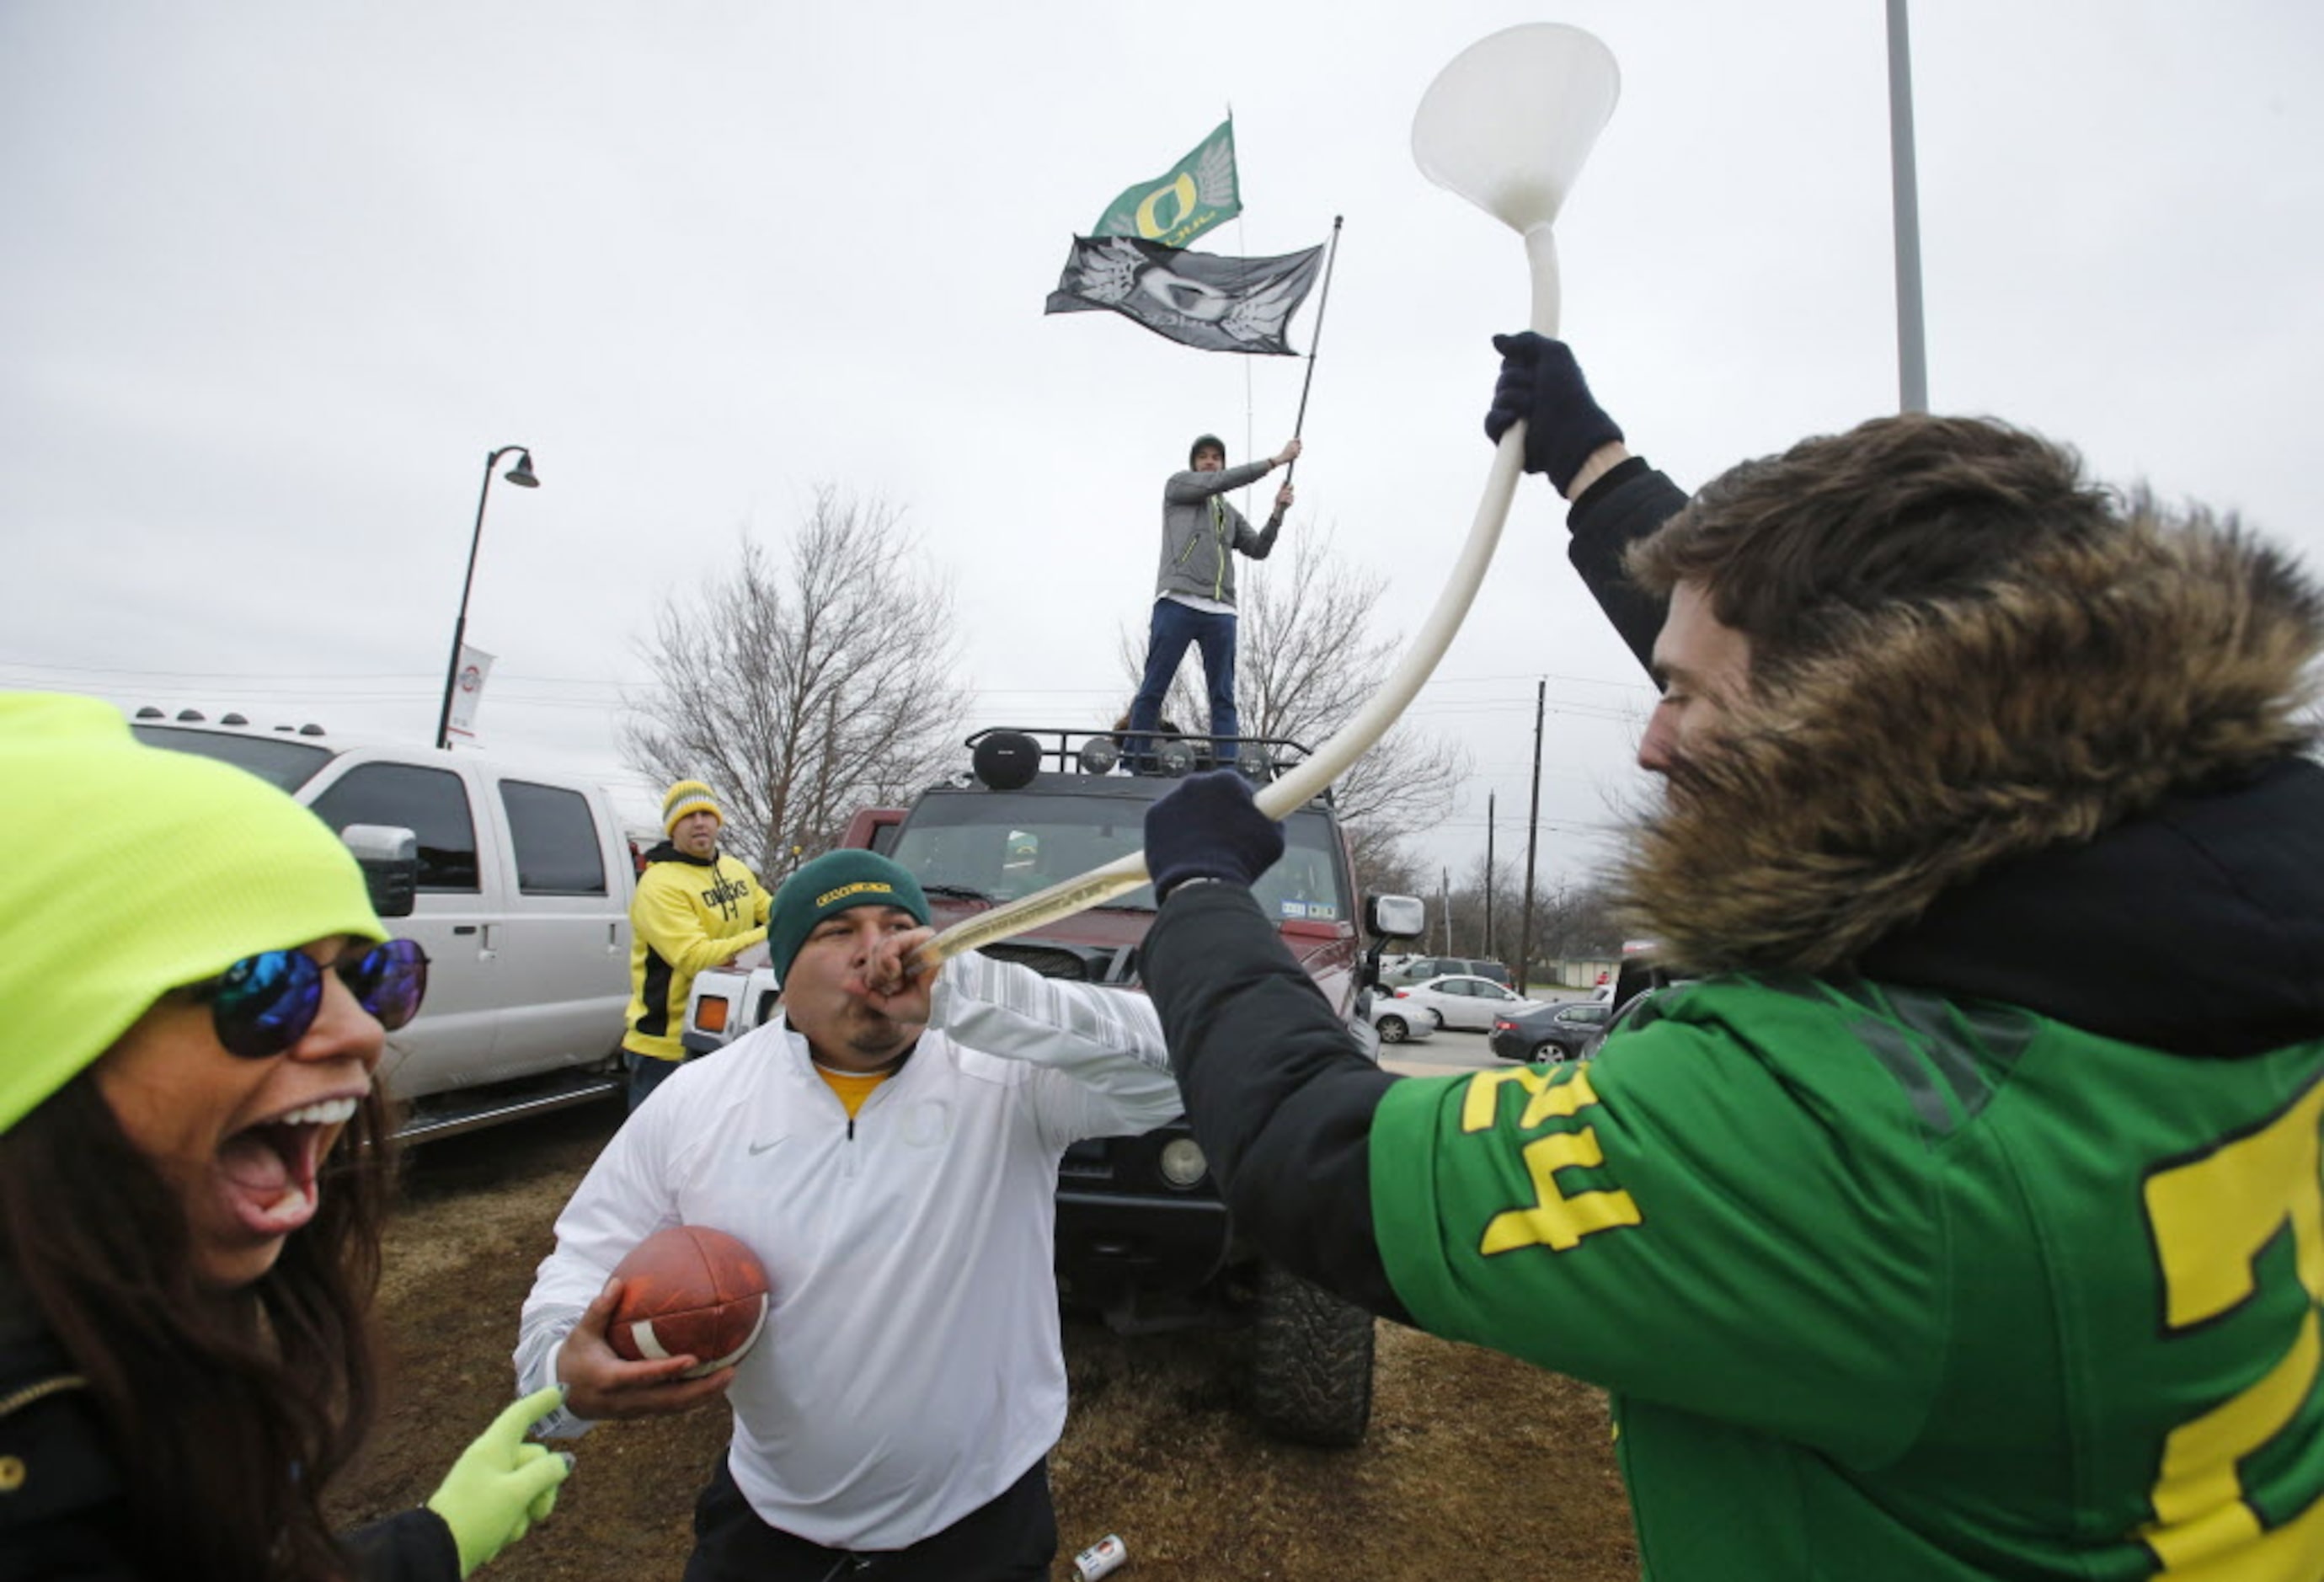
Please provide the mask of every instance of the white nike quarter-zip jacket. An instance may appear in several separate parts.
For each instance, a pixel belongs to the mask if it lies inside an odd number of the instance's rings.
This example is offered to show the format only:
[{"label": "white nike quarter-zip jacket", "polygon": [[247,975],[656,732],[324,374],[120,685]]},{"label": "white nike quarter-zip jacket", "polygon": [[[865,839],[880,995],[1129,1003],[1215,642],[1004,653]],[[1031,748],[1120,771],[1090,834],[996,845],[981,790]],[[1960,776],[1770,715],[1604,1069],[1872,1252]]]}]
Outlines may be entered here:
[{"label": "white nike quarter-zip jacket", "polygon": [[[650,1233],[678,1223],[712,1226],[741,1237],[763,1261],[773,1291],[766,1328],[727,1393],[734,1421],[729,1460],[738,1488],[767,1523],[823,1546],[854,1550],[899,1550],[942,1530],[1004,1492],[1056,1442],[1067,1406],[1052,1249],[1057,1168],[1065,1147],[1081,1138],[1141,1133],[1178,1115],[1180,1104],[1153,1010],[1141,994],[1045,979],[1025,968],[972,954],[946,962],[935,989],[932,1022],[901,1068],[867,1097],[853,1122],[781,1017],[673,1073],[613,1138],[556,1222],[557,1243],[524,1305],[516,1361],[520,1392],[553,1383],[557,1350],[621,1258]],[[571,1436],[591,1425],[562,1413],[545,1431]]]}]

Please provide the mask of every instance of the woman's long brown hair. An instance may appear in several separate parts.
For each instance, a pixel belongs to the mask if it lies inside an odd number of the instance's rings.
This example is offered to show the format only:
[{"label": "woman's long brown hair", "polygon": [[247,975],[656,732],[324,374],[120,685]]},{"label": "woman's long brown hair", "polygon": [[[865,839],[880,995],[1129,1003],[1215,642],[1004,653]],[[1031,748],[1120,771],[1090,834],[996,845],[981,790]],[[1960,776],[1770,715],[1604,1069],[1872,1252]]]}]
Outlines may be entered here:
[{"label": "woman's long brown hair", "polygon": [[184,1210],[174,1190],[129,1142],[86,1070],[0,1137],[0,1254],[89,1386],[120,1469],[129,1512],[120,1539],[147,1574],[220,1582],[337,1582],[349,1569],[320,1510],[324,1487],[352,1455],[374,1414],[377,1367],[369,1314],[380,1272],[381,1225],[392,1165],[385,1100],[375,1089],[323,1164],[316,1217],[289,1237],[275,1267],[251,1285],[219,1294],[196,1281]]}]

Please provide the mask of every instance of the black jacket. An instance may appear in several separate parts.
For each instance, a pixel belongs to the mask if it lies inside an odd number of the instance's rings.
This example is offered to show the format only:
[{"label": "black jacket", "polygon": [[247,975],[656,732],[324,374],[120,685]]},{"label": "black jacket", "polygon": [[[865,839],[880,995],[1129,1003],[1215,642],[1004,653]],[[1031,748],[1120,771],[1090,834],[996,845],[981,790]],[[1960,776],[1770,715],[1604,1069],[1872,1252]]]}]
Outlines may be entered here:
[{"label": "black jacket", "polygon": [[[1365,1057],[1246,891],[1227,884],[1195,884],[1176,891],[1160,912],[1141,950],[1142,976],[1163,1024],[1194,1133],[1205,1149],[1238,1226],[1293,1272],[1386,1318],[1411,1321],[1390,1285],[1373,1238],[1367,1143],[1373,1111],[1395,1078]],[[1621,575],[1621,558],[1631,541],[1650,532],[1686,503],[1685,492],[1635,457],[1622,462],[1587,489],[1572,513],[1569,558],[1643,667],[1647,666],[1663,616],[1662,601],[1638,594]]]},{"label": "black jacket", "polygon": [[[88,1392],[59,1346],[43,1335],[0,1346],[0,1582],[161,1582],[174,1573],[143,1565],[124,1539],[129,1524],[122,1471]],[[341,1536],[363,1582],[456,1582],[460,1576],[456,1542],[442,1518],[420,1507]]]}]

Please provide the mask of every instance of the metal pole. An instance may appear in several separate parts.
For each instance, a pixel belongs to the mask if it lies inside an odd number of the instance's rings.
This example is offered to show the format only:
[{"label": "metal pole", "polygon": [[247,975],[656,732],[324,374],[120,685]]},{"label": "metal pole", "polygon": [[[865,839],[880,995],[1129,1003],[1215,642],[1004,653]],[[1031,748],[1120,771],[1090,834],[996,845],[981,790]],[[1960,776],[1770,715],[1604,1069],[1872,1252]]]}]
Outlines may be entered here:
[{"label": "metal pole", "polygon": [[492,451],[487,457],[472,535],[461,598],[454,633],[441,705],[436,743],[438,750],[448,750],[448,726],[458,675],[461,652],[464,646],[466,617],[471,593],[487,497],[496,465],[503,456],[525,449],[521,446],[506,446]]},{"label": "metal pole", "polygon": [[1923,413],[1928,408],[1917,210],[1917,194],[1906,0],[1888,0],[1886,4],[1900,399],[1900,411]]},{"label": "metal pole", "polygon": [[1537,682],[1536,712],[1531,797],[1528,810],[1526,876],[1521,930],[1520,958],[1517,972],[1520,994],[1526,993],[1528,967],[1532,959],[1532,930],[1538,825],[1538,805],[1545,700],[1545,678]]},{"label": "metal pole", "polygon": [[[1299,404],[1296,417],[1294,438],[1303,437],[1304,419],[1314,372],[1336,256],[1336,247],[1344,217],[1335,215],[1331,236],[1327,244],[1326,260],[1318,297],[1318,304]],[[1296,458],[1286,469],[1285,485],[1289,486],[1296,472]]]},{"label": "metal pole", "polygon": [[1485,877],[1484,956],[1489,959],[1494,959],[1494,883],[1496,815],[1497,793],[1489,793],[1488,847]]},{"label": "metal pole", "polygon": [[[1256,439],[1253,358],[1242,356],[1240,360],[1245,375],[1246,429],[1241,454],[1247,458],[1259,454]],[[1250,252],[1240,201],[1240,180],[1237,176],[1236,253],[1240,255],[1248,255]],[[1231,101],[1227,102],[1225,108],[1230,144],[1233,137],[1233,116]],[[1246,486],[1243,496],[1247,515],[1253,491]]]}]

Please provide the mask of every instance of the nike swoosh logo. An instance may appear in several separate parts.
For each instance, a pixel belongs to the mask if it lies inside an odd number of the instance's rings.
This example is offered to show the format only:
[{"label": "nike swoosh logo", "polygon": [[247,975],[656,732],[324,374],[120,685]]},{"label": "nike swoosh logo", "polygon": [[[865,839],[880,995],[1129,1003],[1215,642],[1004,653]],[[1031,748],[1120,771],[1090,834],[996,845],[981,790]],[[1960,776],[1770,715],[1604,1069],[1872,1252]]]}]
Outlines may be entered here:
[{"label": "nike swoosh logo", "polygon": [[756,1157],[768,1152],[779,1145],[787,1139],[779,1138],[770,1142],[751,1143],[747,1145],[747,1152],[750,1156]]}]

